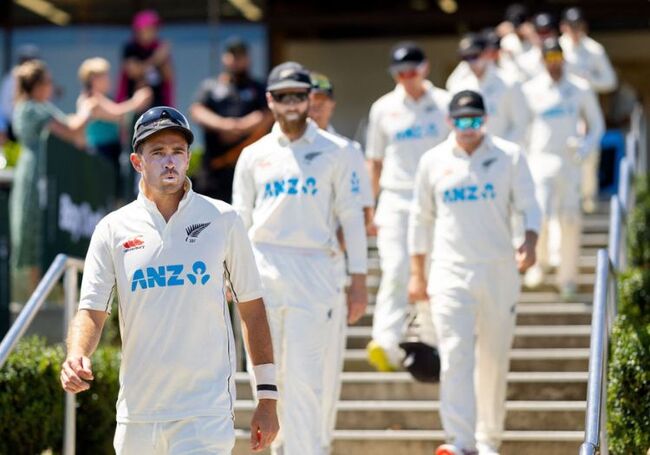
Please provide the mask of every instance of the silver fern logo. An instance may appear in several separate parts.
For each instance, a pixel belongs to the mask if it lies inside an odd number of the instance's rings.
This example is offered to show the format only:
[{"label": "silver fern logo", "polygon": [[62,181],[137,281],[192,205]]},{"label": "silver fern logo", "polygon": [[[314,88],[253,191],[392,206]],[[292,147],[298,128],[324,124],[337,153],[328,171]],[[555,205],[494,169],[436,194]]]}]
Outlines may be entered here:
[{"label": "silver fern logo", "polygon": [[207,228],[210,224],[210,222],[206,222],[208,223],[203,223],[193,224],[187,227],[186,228],[186,232],[187,236],[186,238],[186,242],[191,243],[195,243],[200,233]]}]

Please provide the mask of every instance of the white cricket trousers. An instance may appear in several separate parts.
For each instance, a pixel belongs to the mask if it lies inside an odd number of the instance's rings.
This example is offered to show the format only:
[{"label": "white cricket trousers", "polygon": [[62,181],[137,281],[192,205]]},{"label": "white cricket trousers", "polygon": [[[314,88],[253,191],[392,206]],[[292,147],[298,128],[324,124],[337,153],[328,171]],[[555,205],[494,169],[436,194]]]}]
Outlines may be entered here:
[{"label": "white cricket trousers", "polygon": [[187,454],[200,455],[230,455],[235,443],[235,435],[234,424],[232,415],[218,417],[210,416],[189,418],[177,421],[145,423],[117,423],[114,441],[114,447],[117,455],[183,455]]},{"label": "white cricket trousers", "polygon": [[440,410],[443,427],[449,441],[462,449],[474,449],[476,444],[498,450],[504,425],[507,376],[509,365],[509,352],[513,339],[515,324],[515,309],[520,290],[520,278],[513,258],[500,261],[477,264],[455,264],[432,262],[428,287],[434,325],[438,338],[438,348],[441,359]]},{"label": "white cricket trousers", "polygon": [[383,190],[380,196],[375,219],[378,228],[377,241],[382,276],[377,294],[372,329],[372,339],[385,350],[391,362],[395,365],[400,365],[400,356],[399,343],[403,338],[407,320],[408,310],[408,284],[410,273],[410,259],[408,251],[407,237],[409,212],[412,195],[412,191],[395,191]]},{"label": "white cricket trousers", "polygon": [[581,167],[581,175],[582,179],[581,190],[582,199],[588,199],[595,200],[598,194],[599,184],[598,174],[600,162],[600,150],[598,147],[594,152],[590,153],[583,161]]},{"label": "white cricket trousers", "polygon": [[571,162],[563,162],[560,168],[543,166],[549,161],[531,159],[531,169],[536,188],[536,196],[542,211],[543,219],[537,246],[537,261],[542,266],[549,266],[549,220],[557,220],[559,227],[559,262],[557,272],[557,284],[562,287],[568,284],[577,284],[579,265],[582,219],[580,199],[581,166]]},{"label": "white cricket trousers", "polygon": [[278,412],[280,431],[272,446],[272,453],[276,455],[320,455],[322,450],[323,421],[324,417],[323,400],[326,348],[336,333],[333,320],[335,307],[341,303],[340,273],[337,269],[334,257],[325,251],[281,247],[258,243],[254,245],[254,251],[264,290],[264,299],[272,337],[279,393]]},{"label": "white cricket trousers", "polygon": [[323,390],[323,428],[322,451],[323,455],[328,455],[331,451],[331,446],[336,425],[337,411],[337,404],[340,398],[342,383],[342,373],[344,365],[344,355],[346,346],[347,328],[347,294],[345,290],[347,279],[345,260],[345,256],[342,252],[336,258],[336,266],[340,272],[341,285],[340,302],[334,306],[332,315],[333,335],[326,347],[324,371],[323,377],[324,381]]}]

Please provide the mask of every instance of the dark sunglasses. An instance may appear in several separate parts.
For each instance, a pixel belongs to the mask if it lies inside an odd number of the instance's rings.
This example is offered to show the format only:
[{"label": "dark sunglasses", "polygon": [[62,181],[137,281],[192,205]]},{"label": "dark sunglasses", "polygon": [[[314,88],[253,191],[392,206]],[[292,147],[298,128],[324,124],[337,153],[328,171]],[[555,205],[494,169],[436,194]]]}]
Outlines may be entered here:
[{"label": "dark sunglasses", "polygon": [[145,127],[162,120],[168,120],[186,129],[190,130],[189,123],[185,116],[176,109],[166,106],[158,106],[150,109],[139,118],[134,128],[136,132],[141,128]]},{"label": "dark sunglasses", "polygon": [[289,92],[285,93],[271,93],[273,100],[281,104],[298,104],[307,101],[309,94],[308,92]]}]

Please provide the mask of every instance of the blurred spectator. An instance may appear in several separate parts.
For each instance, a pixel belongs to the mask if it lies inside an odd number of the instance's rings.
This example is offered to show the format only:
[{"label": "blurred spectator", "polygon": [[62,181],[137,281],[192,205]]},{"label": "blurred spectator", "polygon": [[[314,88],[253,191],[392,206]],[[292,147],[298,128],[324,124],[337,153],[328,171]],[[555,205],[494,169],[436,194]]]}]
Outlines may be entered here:
[{"label": "blurred spectator", "polygon": [[30,292],[35,288],[40,278],[41,272],[39,262],[41,258],[42,224],[38,193],[38,177],[39,161],[43,158],[39,152],[42,132],[47,129],[66,140],[77,143],[85,126],[96,106],[94,100],[89,100],[82,104],[77,114],[67,116],[49,102],[53,91],[53,82],[47,66],[41,60],[31,60],[17,67],[13,72],[17,82],[16,104],[13,114],[13,124],[14,132],[22,147],[21,153],[16,166],[10,202],[10,217],[12,264],[14,269],[27,267]]},{"label": "blurred spectator", "polygon": [[153,106],[161,105],[174,106],[173,90],[174,91],[173,69],[171,61],[170,46],[168,42],[160,40],[158,36],[160,21],[158,14],[152,10],[144,10],[135,15],[132,23],[133,39],[124,46],[123,53],[123,67],[117,97],[117,101],[124,101],[133,96],[137,89],[147,86],[153,90]]},{"label": "blurred spectator", "polygon": [[265,85],[251,78],[249,74],[250,60],[247,44],[238,40],[234,40],[228,43],[222,57],[223,72],[216,77],[204,80],[190,109],[193,120],[203,127],[205,149],[201,171],[196,179],[197,190],[203,194],[230,203],[232,196],[232,185],[235,165],[242,150],[248,145],[265,135],[273,121],[267,107]]},{"label": "blurred spectator", "polygon": [[122,149],[120,129],[120,125],[126,114],[145,110],[152,101],[153,93],[150,87],[142,87],[136,90],[131,98],[120,103],[115,102],[108,97],[111,89],[110,70],[110,64],[105,58],[96,57],[84,60],[79,69],[78,75],[82,85],[82,90],[77,100],[77,107],[81,107],[90,99],[94,100],[98,105],[93,119],[86,125],[85,136],[86,147],[91,151],[105,158],[113,165],[117,177],[119,177],[119,159]]},{"label": "blurred spectator", "polygon": [[[3,79],[0,89],[0,146],[7,140],[15,140],[11,126],[11,122],[16,94],[16,82],[14,72],[10,71]],[[39,50],[35,45],[28,44],[18,47],[17,54],[17,66],[28,61],[38,59],[39,57]]]}]

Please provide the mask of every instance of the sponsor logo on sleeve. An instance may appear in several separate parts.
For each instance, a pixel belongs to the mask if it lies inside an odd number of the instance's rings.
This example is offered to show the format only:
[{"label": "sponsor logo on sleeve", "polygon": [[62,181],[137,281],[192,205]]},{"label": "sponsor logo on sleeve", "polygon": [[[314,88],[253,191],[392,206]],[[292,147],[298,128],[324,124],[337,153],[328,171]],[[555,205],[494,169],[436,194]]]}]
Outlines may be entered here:
[{"label": "sponsor logo on sleeve", "polygon": [[131,251],[139,249],[144,249],[144,240],[141,235],[139,235],[129,239],[122,243],[123,248],[125,253]]}]

